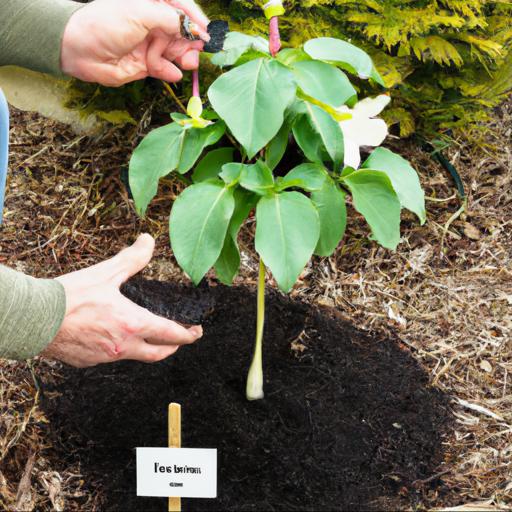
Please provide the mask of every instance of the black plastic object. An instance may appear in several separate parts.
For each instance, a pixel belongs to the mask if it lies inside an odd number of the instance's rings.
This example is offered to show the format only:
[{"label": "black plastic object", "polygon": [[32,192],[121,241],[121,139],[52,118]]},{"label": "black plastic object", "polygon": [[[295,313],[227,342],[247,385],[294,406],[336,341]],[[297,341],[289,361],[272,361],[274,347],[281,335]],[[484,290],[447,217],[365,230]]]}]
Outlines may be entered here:
[{"label": "black plastic object", "polygon": [[216,20],[210,22],[207,28],[208,33],[211,38],[209,42],[205,44],[204,51],[210,53],[217,53],[223,50],[224,44],[227,34],[229,31],[229,26],[227,22],[222,20]]}]

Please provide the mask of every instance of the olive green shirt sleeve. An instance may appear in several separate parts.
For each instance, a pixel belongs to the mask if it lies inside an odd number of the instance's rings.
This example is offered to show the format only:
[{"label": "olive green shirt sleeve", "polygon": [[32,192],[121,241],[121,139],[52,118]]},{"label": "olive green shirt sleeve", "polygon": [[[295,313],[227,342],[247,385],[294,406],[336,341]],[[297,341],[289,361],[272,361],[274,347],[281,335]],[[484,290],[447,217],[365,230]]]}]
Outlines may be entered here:
[{"label": "olive green shirt sleeve", "polygon": [[63,286],[57,280],[35,279],[0,265],[0,358],[21,360],[28,359],[37,355],[54,339],[62,323],[66,308],[66,300]]},{"label": "olive green shirt sleeve", "polygon": [[[35,279],[0,265],[0,358],[17,359],[27,359],[40,353],[53,340],[63,321],[66,305],[64,289],[59,282],[52,280]],[[57,75],[61,74],[60,65],[61,44],[65,27],[72,14],[84,5],[70,0],[0,0],[0,65],[14,65]]]},{"label": "olive green shirt sleeve", "polygon": [[64,30],[71,15],[85,4],[68,0],[0,0],[0,65],[15,65],[33,70],[57,75],[61,74],[60,64],[61,44]]}]

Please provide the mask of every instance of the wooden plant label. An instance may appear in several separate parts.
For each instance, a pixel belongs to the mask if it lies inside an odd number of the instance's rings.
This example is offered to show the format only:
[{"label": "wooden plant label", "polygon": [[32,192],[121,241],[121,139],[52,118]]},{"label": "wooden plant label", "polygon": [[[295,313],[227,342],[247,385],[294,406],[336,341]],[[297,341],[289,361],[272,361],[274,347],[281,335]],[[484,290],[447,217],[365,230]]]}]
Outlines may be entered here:
[{"label": "wooden plant label", "polygon": [[181,440],[181,435],[179,407],[172,403],[169,409],[169,445],[174,447],[165,448],[155,447],[140,447],[136,449],[137,485],[137,496],[169,497],[169,510],[180,510],[180,498],[217,498],[217,449],[180,448]]}]

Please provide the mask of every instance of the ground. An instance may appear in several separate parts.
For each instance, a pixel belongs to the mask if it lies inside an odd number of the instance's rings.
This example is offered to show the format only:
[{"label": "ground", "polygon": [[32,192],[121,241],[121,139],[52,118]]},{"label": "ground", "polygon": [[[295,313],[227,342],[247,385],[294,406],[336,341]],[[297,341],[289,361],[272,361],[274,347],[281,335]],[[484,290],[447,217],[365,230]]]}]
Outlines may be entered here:
[{"label": "ground", "polygon": [[255,290],[242,286],[184,287],[158,281],[136,280],[122,288],[129,298],[159,314],[185,322],[200,321],[206,331],[201,341],[179,351],[175,356],[155,365],[131,362],[80,370],[63,368],[58,379],[48,373],[42,376],[42,408],[52,426],[52,457],[68,465],[79,462],[83,479],[95,490],[99,511],[162,511],[165,500],[135,497],[134,446],[166,446],[166,407],[171,399],[182,405],[183,447],[215,447],[218,451],[218,499],[183,500],[183,510],[227,511],[398,510],[423,502],[423,497],[439,487],[439,480],[431,477],[442,463],[452,424],[449,395],[429,385],[429,377],[405,347],[394,340],[375,338],[339,318],[336,310],[309,305],[270,291],[267,295],[266,326],[264,339],[265,399],[250,402],[245,399],[245,378],[252,352],[253,334],[246,326],[256,323]]},{"label": "ground", "polygon": [[[512,504],[512,397],[508,375],[512,368],[512,186],[511,106],[502,107],[494,113],[495,122],[457,138],[446,153],[460,174],[468,192],[466,211],[457,216],[461,203],[450,175],[413,141],[391,140],[391,145],[411,161],[418,170],[427,195],[428,222],[420,227],[412,216],[404,215],[402,243],[394,254],[367,240],[368,228],[352,210],[344,244],[334,257],[326,259],[315,258],[307,267],[291,295],[293,299],[335,309],[342,319],[365,330],[369,336],[399,340],[428,375],[429,386],[448,396],[453,420],[442,459],[429,479],[440,482],[414,506],[427,509],[463,505],[474,511],[477,503],[486,508],[501,510]],[[98,262],[134,240],[140,231],[148,231],[158,238],[156,254],[144,276],[186,283],[168,248],[167,218],[171,202],[182,186],[167,180],[144,222],[136,216],[120,176],[134,143],[150,121],[151,112],[146,112],[144,126],[109,130],[95,138],[77,136],[65,127],[30,114],[15,112],[11,134],[12,152],[4,227],[0,228],[0,262],[37,276],[54,276]],[[29,510],[71,509],[100,510],[103,496],[85,479],[80,460],[71,461],[56,457],[51,422],[42,406],[40,383],[67,373],[58,363],[36,360],[30,363],[0,362],[0,504],[6,509]],[[258,264],[249,238],[251,224],[242,232],[242,271],[236,285],[254,286]],[[53,392],[58,400],[58,385]]]}]

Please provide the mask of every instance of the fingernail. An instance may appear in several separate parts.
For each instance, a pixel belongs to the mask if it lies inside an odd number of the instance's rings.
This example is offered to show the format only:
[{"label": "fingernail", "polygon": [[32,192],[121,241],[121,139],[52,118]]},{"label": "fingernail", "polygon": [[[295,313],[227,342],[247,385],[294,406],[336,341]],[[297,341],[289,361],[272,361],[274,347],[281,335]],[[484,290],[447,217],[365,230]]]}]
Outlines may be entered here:
[{"label": "fingernail", "polygon": [[188,26],[188,31],[189,31],[191,35],[206,42],[210,41],[210,36],[207,31],[200,27],[198,24],[191,22]]},{"label": "fingernail", "polygon": [[190,33],[194,36],[198,37],[202,34],[200,34],[201,30],[199,26],[196,23],[190,22],[188,26],[188,29]]},{"label": "fingernail", "polygon": [[198,338],[202,337],[203,334],[203,330],[201,326],[194,326],[190,328],[189,331],[194,337]]}]

